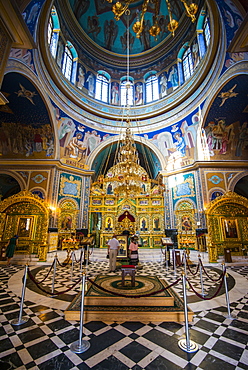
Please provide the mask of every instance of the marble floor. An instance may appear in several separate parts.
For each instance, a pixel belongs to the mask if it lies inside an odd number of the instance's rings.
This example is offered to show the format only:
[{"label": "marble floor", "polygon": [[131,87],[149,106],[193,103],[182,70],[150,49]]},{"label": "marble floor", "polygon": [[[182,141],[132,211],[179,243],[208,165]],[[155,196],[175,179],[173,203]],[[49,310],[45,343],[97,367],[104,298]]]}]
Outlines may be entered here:
[{"label": "marble floor", "polygon": [[[8,266],[0,265],[0,369],[42,369],[61,370],[65,369],[122,370],[161,370],[166,369],[215,370],[248,369],[248,283],[248,265],[240,263],[227,266],[230,307],[233,318],[228,319],[225,290],[221,289],[216,298],[211,298],[218,288],[219,282],[211,280],[217,280],[222,270],[221,264],[211,265],[203,261],[207,276],[204,272],[204,291],[208,300],[202,300],[191,289],[187,289],[188,306],[194,311],[194,320],[189,326],[190,339],[198,344],[198,351],[190,354],[181,350],[178,345],[179,340],[185,337],[185,323],[163,322],[140,322],[138,316],[135,322],[115,322],[114,317],[112,322],[93,322],[83,323],[83,339],[90,343],[90,348],[82,354],[76,354],[70,350],[70,344],[79,339],[79,322],[64,320],[64,312],[79,290],[79,285],[72,290],[68,290],[80,274],[80,264],[75,262],[73,272],[70,265],[64,266],[57,264],[55,291],[63,294],[52,297],[44,291],[50,292],[52,287],[52,271],[48,274],[51,265],[29,266],[30,273],[40,282],[44,280],[38,287],[28,278],[22,315],[28,318],[28,322],[17,326],[12,324],[12,320],[19,317],[24,266],[16,265]],[[151,262],[142,262],[137,274],[145,276],[155,275],[171,283],[180,276],[183,269],[178,268],[176,272],[170,267],[166,269],[163,259]],[[99,274],[108,274],[108,261],[105,259],[91,260],[87,274],[91,278]],[[201,288],[199,274],[194,275],[195,266],[186,275],[196,291],[201,294]],[[182,295],[181,283],[174,287],[178,294]],[[112,274],[119,275],[122,273],[118,270]]]}]

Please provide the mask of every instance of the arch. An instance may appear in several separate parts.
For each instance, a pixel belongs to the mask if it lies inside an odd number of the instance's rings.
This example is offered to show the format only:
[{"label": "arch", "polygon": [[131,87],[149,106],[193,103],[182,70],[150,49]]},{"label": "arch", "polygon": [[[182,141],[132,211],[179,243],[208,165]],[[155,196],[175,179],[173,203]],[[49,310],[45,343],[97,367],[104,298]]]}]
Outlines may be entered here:
[{"label": "arch", "polygon": [[[206,23],[205,25],[207,15],[207,11],[204,9],[202,9],[198,18],[196,31],[197,33],[197,38],[199,47],[200,57],[201,58],[204,56],[207,50],[206,38],[205,31],[206,33]],[[209,28],[207,31],[210,31]]]},{"label": "arch", "polygon": [[202,127],[206,126],[205,125],[207,116],[210,110],[215,99],[219,93],[222,88],[232,79],[242,74],[248,75],[248,61],[244,60],[237,63],[236,63],[232,66],[217,80],[216,79],[215,88],[210,90],[209,89],[209,94],[204,103],[202,110]]},{"label": "arch", "polygon": [[57,12],[55,7],[53,6],[52,6],[48,23],[47,34],[48,43],[49,47],[51,53],[54,58],[56,57],[58,42],[60,30],[60,24]]},{"label": "arch", "polygon": [[155,101],[159,99],[159,94],[158,79],[157,72],[155,71],[149,71],[144,77],[145,84],[146,98],[146,103],[149,103]]},{"label": "arch", "polygon": [[[222,188],[214,187],[215,188],[211,188],[210,192],[209,190],[208,199],[209,197],[208,201],[210,202],[214,200],[218,197],[223,195],[225,192],[226,191]],[[214,199],[211,199],[213,195],[214,195]]]},{"label": "arch", "polygon": [[78,204],[75,200],[75,199],[68,197],[60,199],[58,203],[58,207],[60,207],[62,209],[72,209],[74,210],[79,209],[79,205]]},{"label": "arch", "polygon": [[26,187],[27,184],[26,183],[23,177],[17,173],[15,172],[13,172],[9,170],[1,170],[0,172],[0,176],[1,174],[5,174],[8,175],[14,178],[18,183],[21,189],[22,192]]},{"label": "arch", "polygon": [[4,212],[7,208],[18,202],[21,202],[26,201],[34,205],[38,205],[47,217],[48,218],[49,213],[49,209],[48,204],[39,197],[33,194],[29,191],[28,190],[24,190],[8,198],[2,202],[0,204],[0,212]]},{"label": "arch", "polygon": [[[194,201],[192,199],[188,198],[183,198],[185,199],[181,199],[175,202],[174,209],[176,211],[180,211],[185,209],[189,210],[194,209],[196,209],[196,205]],[[184,206],[187,205],[186,207]]]},{"label": "arch", "polygon": [[16,248],[16,254],[20,253],[23,254],[38,254],[40,260],[45,261],[47,252],[47,235],[50,210],[47,203],[29,191],[24,190],[12,196],[11,196],[0,203],[0,230],[1,240],[6,241],[14,234],[19,235],[19,239],[18,248]]},{"label": "arch", "polygon": [[134,105],[134,78],[130,76],[122,76],[120,80],[120,103],[122,106],[126,106],[130,105],[130,106]]},{"label": "arch", "polygon": [[[117,135],[109,138],[99,143],[99,144],[90,154],[88,158],[86,163],[89,167],[89,169],[92,169],[92,166],[98,155],[105,149],[111,145],[119,142],[122,136],[121,135]],[[160,163],[161,168],[164,169],[166,168],[166,161],[160,150],[152,143],[147,139],[143,137],[135,135],[134,139],[136,143],[139,143],[150,149],[155,155],[158,159]]]},{"label": "arch", "polygon": [[33,194],[39,196],[41,199],[45,200],[47,197],[46,191],[43,188],[35,187],[28,190]]},{"label": "arch", "polygon": [[67,40],[66,44],[65,45],[63,56],[62,66],[61,68],[62,72],[67,79],[74,84],[75,84],[76,80],[77,64],[78,56],[77,52],[75,48],[71,42]]},{"label": "arch", "polygon": [[182,56],[182,65],[184,81],[185,82],[191,77],[194,71],[193,64],[193,59],[191,50],[190,46],[188,46]]},{"label": "arch", "polygon": [[[52,131],[54,139],[53,146],[54,144],[54,158],[58,158],[59,149],[58,132],[57,127],[56,116],[54,113],[54,107],[51,103],[51,101],[45,90],[45,86],[43,86],[34,73],[27,67],[22,63],[16,60],[9,60],[5,75],[12,73],[18,73],[23,76],[27,78],[30,82],[35,87],[39,94],[44,104],[48,114],[50,123],[52,128]],[[22,189],[23,189],[27,186],[25,184]]]},{"label": "arch", "polygon": [[248,236],[247,222],[248,212],[248,199],[231,191],[230,191],[210,202],[206,207],[206,212],[208,228],[209,246],[209,262],[217,262],[218,256],[224,254],[224,249],[227,248],[234,254],[238,255],[242,255],[242,247],[247,242]]},{"label": "arch", "polygon": [[67,233],[69,234],[65,236],[69,236],[70,233],[75,232],[78,223],[78,219],[79,207],[77,203],[74,199],[73,199],[69,197],[65,198],[62,198],[58,203],[58,221],[57,219],[59,233]]},{"label": "arch", "polygon": [[102,70],[99,70],[97,74],[95,90],[95,99],[97,99],[106,103],[110,102],[109,101],[109,91],[110,79],[110,75],[106,72]]},{"label": "arch", "polygon": [[243,177],[248,176],[248,170],[245,170],[235,176],[234,177],[229,184],[228,189],[229,191],[233,191],[234,193],[234,189],[239,180],[241,180]]}]

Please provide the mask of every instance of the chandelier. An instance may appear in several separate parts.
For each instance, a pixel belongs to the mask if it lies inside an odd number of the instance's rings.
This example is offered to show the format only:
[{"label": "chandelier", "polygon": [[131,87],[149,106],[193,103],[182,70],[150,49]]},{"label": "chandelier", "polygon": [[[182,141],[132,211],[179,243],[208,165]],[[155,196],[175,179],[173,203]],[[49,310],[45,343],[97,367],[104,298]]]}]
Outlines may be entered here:
[{"label": "chandelier", "polygon": [[[161,31],[158,23],[159,11],[160,0],[144,0],[142,6],[141,12],[137,12],[137,17],[136,21],[133,26],[133,30],[136,34],[136,37],[139,38],[144,28],[144,18],[147,11],[149,2],[155,5],[154,10],[153,20],[153,24],[149,30],[150,36],[157,37]],[[125,0],[121,2],[119,0],[113,4],[112,9],[114,14],[114,18],[118,21],[125,12],[129,12],[129,5],[135,2],[137,0]],[[196,18],[195,16],[197,12],[198,8],[197,4],[191,2],[188,4],[186,0],[181,0],[184,6],[185,10],[187,16],[190,17],[192,22],[195,22]],[[174,33],[178,27],[178,21],[175,19],[173,19],[171,8],[170,0],[165,0],[167,5],[169,16],[169,22],[167,27],[174,37]],[[114,3],[113,0],[106,0],[110,3]]]},{"label": "chandelier", "polygon": [[129,127],[130,123],[127,118],[127,127],[125,133],[125,137],[121,140],[119,149],[117,154],[116,163],[108,172],[106,180],[109,181],[111,180],[113,187],[114,194],[127,197],[132,196],[132,197],[146,193],[146,184],[151,182],[149,178],[148,174],[144,168],[140,164],[138,153],[134,140]]},{"label": "chandelier", "polygon": [[[127,78],[126,91],[126,102],[123,108],[123,117],[125,111],[126,117],[126,122],[124,123],[125,131],[124,137],[119,140],[115,154],[114,165],[107,171],[106,176],[102,175],[98,176],[98,181],[92,184],[93,186],[98,185],[103,186],[105,184],[111,185],[111,190],[116,196],[128,198],[129,197],[136,197],[148,195],[153,185],[156,184],[158,193],[162,193],[164,190],[164,186],[162,182],[162,177],[160,174],[157,180],[151,178],[148,173],[140,164],[139,154],[130,127],[130,120],[129,115],[131,107],[128,102],[128,92],[130,88],[129,74],[130,64],[129,39],[129,16],[127,19]],[[147,164],[147,168],[149,172],[149,167],[144,148],[141,141],[141,146],[143,151],[144,162]],[[105,163],[105,169],[108,165],[108,159]],[[112,149],[112,145],[109,153],[109,155]],[[126,15],[130,16],[130,12]],[[129,4],[132,1],[128,1]]]}]

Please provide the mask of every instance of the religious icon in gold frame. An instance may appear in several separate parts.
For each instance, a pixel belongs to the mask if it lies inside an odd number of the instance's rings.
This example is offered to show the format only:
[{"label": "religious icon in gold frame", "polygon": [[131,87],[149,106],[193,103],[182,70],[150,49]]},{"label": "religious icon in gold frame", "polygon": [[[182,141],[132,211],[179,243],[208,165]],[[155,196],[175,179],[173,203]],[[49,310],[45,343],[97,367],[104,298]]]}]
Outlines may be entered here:
[{"label": "religious icon in gold frame", "polygon": [[239,237],[239,235],[237,219],[229,218],[222,218],[222,227],[223,235],[225,240],[236,239],[236,241]]},{"label": "religious icon in gold frame", "polygon": [[32,238],[33,224],[34,219],[33,216],[28,216],[24,217],[19,217],[18,220],[18,230],[17,234],[19,237],[20,238],[30,239]]},{"label": "religious icon in gold frame", "polygon": [[124,258],[126,258],[128,254],[128,235],[117,235],[116,238],[119,242],[120,244],[120,248],[117,255],[117,259]]}]

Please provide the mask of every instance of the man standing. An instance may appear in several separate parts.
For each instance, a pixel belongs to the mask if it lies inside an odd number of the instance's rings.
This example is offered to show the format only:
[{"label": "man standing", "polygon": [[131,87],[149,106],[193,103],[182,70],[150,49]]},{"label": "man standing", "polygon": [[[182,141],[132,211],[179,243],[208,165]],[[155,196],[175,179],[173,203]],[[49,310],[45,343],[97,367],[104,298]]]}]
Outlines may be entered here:
[{"label": "man standing", "polygon": [[109,272],[115,272],[116,266],[116,259],[118,251],[120,247],[120,243],[119,242],[116,238],[116,235],[113,235],[112,239],[109,240],[107,245],[108,245],[109,263]]}]

